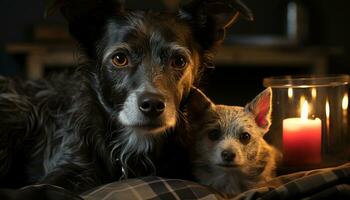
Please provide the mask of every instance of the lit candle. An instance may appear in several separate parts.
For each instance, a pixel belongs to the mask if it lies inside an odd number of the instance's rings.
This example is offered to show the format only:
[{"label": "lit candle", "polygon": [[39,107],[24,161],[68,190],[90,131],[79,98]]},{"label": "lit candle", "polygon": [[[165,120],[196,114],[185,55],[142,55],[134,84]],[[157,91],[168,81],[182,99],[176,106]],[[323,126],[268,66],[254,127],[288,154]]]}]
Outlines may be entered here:
[{"label": "lit candle", "polygon": [[321,136],[322,130],[321,121],[319,118],[313,119],[308,119],[308,102],[304,101],[302,105],[301,114],[301,118],[289,118],[283,120],[283,154],[284,162],[289,165],[317,164],[321,163]]},{"label": "lit candle", "polygon": [[348,93],[345,93],[343,98],[342,101],[342,110],[343,126],[343,133],[346,134],[348,133],[348,108],[349,100]]},{"label": "lit candle", "polygon": [[289,99],[292,99],[293,97],[293,89],[292,88],[288,88],[288,95]]},{"label": "lit candle", "polygon": [[312,88],[311,91],[311,95],[313,100],[314,99],[315,100],[317,96],[317,92],[316,88]]},{"label": "lit candle", "polygon": [[326,133],[327,143],[327,147],[330,147],[330,140],[331,142],[330,137],[330,107],[328,98],[327,97],[325,109],[326,117]]}]

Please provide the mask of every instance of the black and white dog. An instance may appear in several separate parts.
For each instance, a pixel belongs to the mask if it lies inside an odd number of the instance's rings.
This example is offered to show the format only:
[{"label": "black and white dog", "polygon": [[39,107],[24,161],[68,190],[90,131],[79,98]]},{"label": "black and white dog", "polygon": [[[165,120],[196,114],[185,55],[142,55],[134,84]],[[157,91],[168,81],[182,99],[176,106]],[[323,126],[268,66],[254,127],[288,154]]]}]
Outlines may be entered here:
[{"label": "black and white dog", "polygon": [[46,183],[62,186],[77,193],[97,185],[128,177],[143,176],[155,173],[162,176],[171,176],[172,170],[165,165],[167,157],[165,148],[177,143],[170,138],[184,138],[181,134],[173,135],[172,129],[181,124],[182,115],[180,109],[191,87],[196,81],[202,69],[212,63],[212,49],[224,39],[226,30],[240,14],[251,17],[250,11],[238,0],[195,0],[181,7],[178,12],[133,11],[125,9],[122,2],[114,0],[61,0],[56,3],[68,21],[71,34],[80,44],[86,58],[79,71],[72,75],[63,75],[40,81],[19,82],[4,78],[0,78],[0,177],[1,187],[17,187],[34,183]]}]

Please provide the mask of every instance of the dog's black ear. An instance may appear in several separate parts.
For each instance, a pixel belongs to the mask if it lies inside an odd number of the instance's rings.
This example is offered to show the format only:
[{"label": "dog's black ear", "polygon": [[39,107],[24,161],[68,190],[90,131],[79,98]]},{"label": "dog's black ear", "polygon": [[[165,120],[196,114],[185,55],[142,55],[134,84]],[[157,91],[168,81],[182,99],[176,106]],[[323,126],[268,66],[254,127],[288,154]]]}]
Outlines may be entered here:
[{"label": "dog's black ear", "polygon": [[214,104],[202,91],[195,87],[192,87],[188,97],[187,105],[186,106],[188,114],[189,115],[191,119],[198,119],[202,117],[214,106]]},{"label": "dog's black ear", "polygon": [[180,11],[180,17],[191,21],[197,33],[196,35],[207,48],[211,47],[222,42],[225,38],[226,30],[241,16],[249,20],[253,20],[254,18],[252,13],[250,9],[246,6],[239,0],[193,0],[189,3],[181,6]]},{"label": "dog's black ear", "polygon": [[95,49],[90,46],[94,45],[96,41],[99,37],[106,22],[108,18],[119,15],[123,15],[124,11],[123,0],[50,0],[46,13],[49,14],[54,12],[59,9],[68,22],[69,26],[69,30],[72,36],[81,44],[83,48],[88,49]]}]

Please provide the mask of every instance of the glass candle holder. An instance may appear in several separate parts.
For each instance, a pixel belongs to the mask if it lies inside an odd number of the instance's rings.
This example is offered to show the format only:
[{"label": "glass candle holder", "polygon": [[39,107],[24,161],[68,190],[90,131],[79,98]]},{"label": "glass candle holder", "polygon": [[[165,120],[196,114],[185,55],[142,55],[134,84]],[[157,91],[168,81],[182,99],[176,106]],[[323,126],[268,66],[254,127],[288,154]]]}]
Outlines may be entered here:
[{"label": "glass candle holder", "polygon": [[264,87],[272,87],[273,95],[272,125],[266,139],[281,151],[283,155],[282,167],[298,170],[332,166],[340,164],[348,161],[350,157],[350,150],[349,117],[348,113],[349,99],[348,92],[350,79],[348,75],[331,75],[327,76],[296,76],[272,77],[264,79]]}]

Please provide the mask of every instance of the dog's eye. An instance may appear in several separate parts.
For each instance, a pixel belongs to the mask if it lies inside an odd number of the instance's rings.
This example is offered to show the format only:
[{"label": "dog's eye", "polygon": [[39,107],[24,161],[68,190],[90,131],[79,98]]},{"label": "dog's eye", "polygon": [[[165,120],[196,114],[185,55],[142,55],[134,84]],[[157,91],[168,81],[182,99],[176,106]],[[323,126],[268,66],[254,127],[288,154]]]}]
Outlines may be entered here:
[{"label": "dog's eye", "polygon": [[246,145],[247,144],[250,142],[251,136],[249,133],[245,132],[244,132],[239,135],[239,139],[241,143]]},{"label": "dog's eye", "polygon": [[213,130],[208,133],[208,138],[212,141],[216,141],[220,139],[221,137],[221,131],[219,130]]},{"label": "dog's eye", "polygon": [[127,56],[123,53],[119,53],[115,54],[112,58],[112,62],[114,66],[120,68],[125,66],[128,65],[128,60]]},{"label": "dog's eye", "polygon": [[173,57],[171,61],[171,66],[175,68],[182,69],[185,67],[186,67],[187,63],[187,61],[185,57],[180,55],[177,55]]}]

